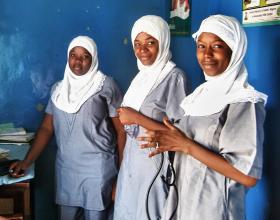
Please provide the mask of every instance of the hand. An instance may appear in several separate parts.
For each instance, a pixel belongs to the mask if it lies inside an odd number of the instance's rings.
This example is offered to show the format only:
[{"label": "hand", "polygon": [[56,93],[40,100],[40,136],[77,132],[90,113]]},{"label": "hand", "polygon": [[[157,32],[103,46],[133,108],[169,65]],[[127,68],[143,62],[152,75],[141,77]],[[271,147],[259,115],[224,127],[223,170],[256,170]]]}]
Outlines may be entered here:
[{"label": "hand", "polygon": [[10,165],[9,174],[12,177],[17,178],[21,177],[25,175],[25,170],[29,167],[26,162],[26,161],[22,160],[24,161],[17,161],[13,163]]},{"label": "hand", "polygon": [[148,143],[141,144],[141,148],[149,148],[153,147],[156,149],[150,153],[148,157],[151,157],[157,154],[167,151],[177,151],[181,152],[188,153],[190,144],[194,143],[193,142],[192,140],[187,137],[184,133],[170,123],[167,117],[166,116],[163,120],[164,124],[167,126],[168,130],[147,131],[145,136],[138,137],[139,142],[140,141],[145,141]]},{"label": "hand", "polygon": [[119,115],[119,119],[123,125],[137,124],[136,121],[136,119],[139,114],[140,113],[135,110],[129,107],[122,107],[117,110],[117,111]]}]

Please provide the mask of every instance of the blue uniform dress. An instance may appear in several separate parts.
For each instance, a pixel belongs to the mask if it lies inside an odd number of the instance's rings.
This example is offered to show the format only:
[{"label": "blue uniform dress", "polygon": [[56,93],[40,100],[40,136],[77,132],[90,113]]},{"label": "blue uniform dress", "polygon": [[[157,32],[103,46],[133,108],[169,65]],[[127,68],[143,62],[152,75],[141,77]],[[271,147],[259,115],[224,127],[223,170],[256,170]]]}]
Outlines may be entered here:
[{"label": "blue uniform dress", "polygon": [[[182,118],[178,126],[189,137],[206,148],[219,154],[223,157],[236,168],[245,174],[260,179],[262,171],[262,147],[264,135],[263,130],[263,125],[265,117],[265,112],[263,103],[247,103],[237,103],[228,105],[225,109],[218,113],[207,116],[187,116]],[[228,178],[208,167],[191,156],[183,153],[176,153],[174,160],[174,165],[177,178],[177,183],[179,194],[178,199],[173,187],[171,188],[164,213],[163,220],[169,220],[178,202],[178,208],[175,217],[171,220],[202,220],[206,219],[221,220],[245,220],[245,201],[246,187]]]},{"label": "blue uniform dress", "polygon": [[[124,151],[123,159],[119,173],[118,178],[114,214],[114,220],[143,220],[147,219],[145,204],[148,189],[160,165],[161,155],[151,158],[148,157],[149,151],[148,149],[141,149],[136,138],[139,135],[144,135],[144,129],[139,126],[130,126]],[[167,76],[145,99],[140,109],[141,113],[151,118],[161,122],[164,116],[168,116],[170,118],[177,118],[183,115],[183,110],[178,108],[179,104],[186,95],[187,91],[186,84],[186,80],[183,72],[177,68],[173,68]],[[165,185],[160,177],[162,175],[166,176],[167,168],[167,160],[164,160],[164,164],[160,174],[153,185],[149,197],[149,207],[151,219],[154,220],[161,218],[161,213],[165,203],[168,191],[167,186]]]},{"label": "blue uniform dress", "polygon": [[72,114],[59,110],[50,99],[45,113],[53,115],[54,128],[58,149],[56,157],[56,201],[58,205],[81,207],[88,210],[102,211],[111,204],[111,200],[112,184],[116,177],[117,173],[116,137],[111,118],[117,116],[116,110],[120,105],[122,101],[122,96],[120,91],[116,84],[110,77],[106,77],[104,84],[101,90],[89,98],[81,107],[78,112]]}]

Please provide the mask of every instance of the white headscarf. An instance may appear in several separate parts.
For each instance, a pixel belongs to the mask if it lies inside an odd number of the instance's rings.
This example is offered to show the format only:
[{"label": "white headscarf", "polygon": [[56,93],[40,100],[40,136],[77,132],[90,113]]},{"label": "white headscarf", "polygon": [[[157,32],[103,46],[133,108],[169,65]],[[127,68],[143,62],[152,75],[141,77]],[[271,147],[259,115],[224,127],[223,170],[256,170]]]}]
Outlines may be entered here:
[{"label": "white headscarf", "polygon": [[67,62],[64,74],[63,80],[57,83],[54,88],[51,98],[56,107],[68,113],[76,113],[87,99],[102,89],[104,80],[105,80],[106,76],[98,70],[98,66],[97,49],[95,42],[90,38],[86,36],[78,36],[72,40],[68,48],[67,56],[69,59],[69,54],[71,50],[75,47],[79,46],[84,48],[90,53],[92,57],[92,61],[91,66],[89,70],[86,74],[79,76],[73,73],[70,68],[67,60]]},{"label": "white headscarf", "polygon": [[124,97],[122,105],[131,107],[138,111],[147,95],[162,82],[171,70],[175,67],[174,63],[170,61],[171,57],[171,52],[169,51],[170,43],[170,32],[168,24],[164,21],[161,17],[152,15],[148,15],[142,17],[136,21],[132,29],[131,37],[132,43],[134,46],[134,41],[139,33],[144,32],[150,35],[159,41],[159,49],[157,57],[153,64],[147,66],[143,65],[137,57],[137,63],[139,71],[135,78],[133,80]]},{"label": "white headscarf", "polygon": [[209,17],[202,21],[201,25],[198,31],[192,35],[196,42],[201,33],[206,32],[215,34],[225,42],[232,50],[231,60],[226,70],[222,73],[216,76],[208,76],[204,73],[206,82],[202,84],[191,94],[184,99],[180,106],[185,110],[185,115],[198,116],[202,116],[214,114],[220,112],[227,104],[241,102],[254,102],[252,103],[262,102],[266,103],[267,96],[266,95],[255,90],[252,86],[248,84],[247,79],[248,73],[243,61],[247,47],[247,40],[246,35],[243,29],[235,18],[222,15],[215,15]]}]

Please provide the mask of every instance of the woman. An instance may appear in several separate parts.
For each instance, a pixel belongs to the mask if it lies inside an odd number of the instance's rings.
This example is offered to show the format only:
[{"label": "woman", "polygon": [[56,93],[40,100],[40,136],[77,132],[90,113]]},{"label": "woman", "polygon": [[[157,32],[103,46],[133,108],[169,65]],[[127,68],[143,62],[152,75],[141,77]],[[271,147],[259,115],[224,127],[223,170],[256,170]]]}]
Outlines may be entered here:
[{"label": "woman", "polygon": [[111,202],[111,198],[112,186],[117,174],[117,163],[116,146],[118,146],[121,152],[125,142],[125,133],[121,124],[117,116],[117,108],[121,105],[122,97],[120,91],[112,79],[108,77],[98,70],[98,65],[97,50],[95,42],[91,38],[84,36],[80,36],[73,39],[68,48],[68,60],[65,70],[63,80],[59,82],[54,86],[50,100],[46,109],[46,114],[32,146],[30,150],[23,161],[13,164],[11,168],[15,171],[10,175],[16,177],[20,176],[20,170],[25,170],[32,164],[47,145],[53,134],[55,133],[58,149],[56,160],[56,201],[60,206],[60,219],[65,220],[71,220],[78,219],[83,216],[87,220],[107,220]]},{"label": "woman", "polygon": [[[174,162],[179,197],[175,188],[171,188],[162,219],[187,219],[191,220],[204,219],[227,220],[231,219],[238,220],[245,219],[245,194],[248,187],[253,187],[261,176],[262,165],[263,124],[265,117],[264,105],[267,97],[250,86],[247,81],[247,71],[243,61],[247,46],[246,36],[238,21],[234,18],[221,15],[209,16],[203,21],[198,31],[193,35],[197,44],[197,59],[204,73],[206,82],[201,85],[191,94],[184,99],[180,106],[185,111],[185,115],[180,121],[177,128],[165,119],[164,123],[168,127],[168,131],[149,131],[146,138],[141,136],[138,140],[154,142],[143,144],[143,148],[154,146],[159,146],[150,155],[151,157],[165,151],[176,151]],[[178,206],[174,218],[170,218]]]},{"label": "woman", "polygon": [[[184,74],[171,60],[171,54],[169,50],[170,42],[170,33],[168,25],[163,19],[157,16],[149,15],[142,17],[136,21],[132,29],[131,37],[135,55],[136,55],[139,72],[133,80],[129,88],[124,97],[123,107],[118,110],[121,122],[126,125],[126,129],[128,134],[124,152],[124,156],[118,176],[114,216],[115,220],[148,219],[160,219],[162,210],[166,199],[168,189],[160,177],[166,175],[167,169],[167,156],[166,154],[161,170],[161,157],[147,158],[146,153],[142,151],[136,138],[143,133],[143,127],[150,129],[158,129],[163,126],[157,121],[161,121],[166,114],[170,118],[177,118],[184,112],[176,107],[186,94],[185,79]],[[160,176],[153,181],[156,174],[160,170]]]}]

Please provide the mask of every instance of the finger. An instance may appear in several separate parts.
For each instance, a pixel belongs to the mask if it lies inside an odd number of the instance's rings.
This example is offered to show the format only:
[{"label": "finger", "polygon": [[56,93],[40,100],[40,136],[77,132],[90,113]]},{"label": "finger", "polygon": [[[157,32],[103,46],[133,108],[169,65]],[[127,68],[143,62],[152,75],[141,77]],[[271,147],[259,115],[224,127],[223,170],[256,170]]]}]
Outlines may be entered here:
[{"label": "finger", "polygon": [[138,142],[139,141],[154,142],[155,141],[155,137],[151,136],[141,136],[137,137]]},{"label": "finger", "polygon": [[22,170],[16,170],[10,169],[9,171],[9,175],[12,177],[16,178],[21,177],[25,175],[25,171],[21,169]]},{"label": "finger", "polygon": [[160,153],[161,153],[160,149],[156,149],[154,150],[149,153],[149,157],[152,157]]},{"label": "finger", "polygon": [[156,131],[146,130],[145,132],[146,136],[151,136],[155,137],[156,135]]},{"label": "finger", "polygon": [[163,121],[166,126],[170,129],[173,130],[177,130],[177,128],[173,125],[171,124],[167,117],[164,117]]},{"label": "finger", "polygon": [[10,169],[14,169],[18,164],[18,162],[14,162],[16,163],[12,163],[9,168]]}]

